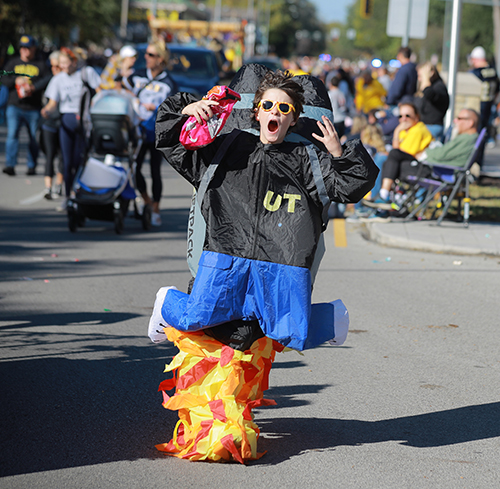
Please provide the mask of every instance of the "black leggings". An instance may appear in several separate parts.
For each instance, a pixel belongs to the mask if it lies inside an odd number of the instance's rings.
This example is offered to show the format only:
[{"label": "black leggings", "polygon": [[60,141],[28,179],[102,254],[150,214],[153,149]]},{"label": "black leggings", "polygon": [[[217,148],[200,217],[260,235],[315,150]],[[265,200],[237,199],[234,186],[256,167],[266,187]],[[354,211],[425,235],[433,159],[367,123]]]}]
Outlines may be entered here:
[{"label": "black leggings", "polygon": [[[45,129],[42,127],[41,131],[41,135],[43,143],[43,149],[46,157],[45,172],[45,176],[52,178],[56,172],[54,166],[54,162],[58,153],[60,148],[59,143],[59,133],[58,129],[51,130],[49,129]],[[59,157],[59,162],[57,170],[58,173],[63,173],[63,168],[62,159],[63,158]]]},{"label": "black leggings", "polygon": [[159,202],[161,198],[162,192],[161,165],[163,158],[162,153],[155,148],[154,143],[144,143],[141,148],[136,161],[136,180],[137,190],[142,193],[147,193],[147,188],[146,183],[141,171],[142,166],[147,152],[149,149],[150,157],[150,161],[152,184],[152,198],[153,202]]},{"label": "black leggings", "polygon": [[393,180],[405,180],[410,175],[419,175],[425,177],[429,175],[430,171],[415,159],[412,155],[397,149],[392,149],[389,153],[387,158],[382,167],[382,180],[386,178]]}]

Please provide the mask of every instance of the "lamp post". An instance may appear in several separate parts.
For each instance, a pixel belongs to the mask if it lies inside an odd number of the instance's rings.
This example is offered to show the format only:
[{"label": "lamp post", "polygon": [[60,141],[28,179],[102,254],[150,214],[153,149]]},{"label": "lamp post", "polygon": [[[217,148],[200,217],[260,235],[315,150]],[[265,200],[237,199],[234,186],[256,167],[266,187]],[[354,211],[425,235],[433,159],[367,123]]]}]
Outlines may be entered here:
[{"label": "lamp post", "polygon": [[121,9],[120,35],[120,37],[124,40],[126,39],[127,35],[128,14],[129,8],[129,0],[122,0]]},{"label": "lamp post", "polygon": [[459,44],[462,4],[462,0],[453,0],[452,21],[451,35],[450,54],[448,72],[448,88],[450,100],[450,105],[445,118],[445,127],[449,127],[453,121],[456,90],[456,79],[459,57]]}]

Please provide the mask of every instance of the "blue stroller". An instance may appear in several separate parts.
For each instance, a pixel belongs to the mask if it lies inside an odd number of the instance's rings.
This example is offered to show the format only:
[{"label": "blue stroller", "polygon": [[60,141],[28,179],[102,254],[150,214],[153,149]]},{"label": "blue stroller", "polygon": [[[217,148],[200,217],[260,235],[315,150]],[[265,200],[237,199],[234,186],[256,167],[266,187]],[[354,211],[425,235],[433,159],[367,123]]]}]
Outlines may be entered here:
[{"label": "blue stroller", "polygon": [[86,161],[75,177],[72,196],[68,200],[67,210],[69,231],[75,232],[79,226],[83,226],[86,218],[113,222],[116,234],[121,234],[124,227],[124,219],[128,212],[130,201],[134,202],[135,217],[141,220],[143,229],[149,231],[151,223],[151,209],[149,205],[140,206],[135,189],[135,158],[142,144],[142,140],[136,124],[136,118],[131,97],[126,94],[113,90],[100,93],[94,97],[90,113]]}]

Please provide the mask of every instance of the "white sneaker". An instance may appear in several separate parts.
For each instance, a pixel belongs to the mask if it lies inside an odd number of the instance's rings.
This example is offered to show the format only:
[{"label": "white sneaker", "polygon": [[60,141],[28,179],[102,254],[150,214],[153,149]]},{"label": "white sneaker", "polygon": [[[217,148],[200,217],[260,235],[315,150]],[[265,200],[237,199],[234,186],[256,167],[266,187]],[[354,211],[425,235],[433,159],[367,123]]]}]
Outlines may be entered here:
[{"label": "white sneaker", "polygon": [[67,208],[67,202],[68,200],[65,196],[59,206],[56,207],[56,211],[59,212],[66,212]]},{"label": "white sneaker", "polygon": [[153,212],[151,215],[151,225],[157,227],[161,226],[162,223],[160,214],[158,213]]}]

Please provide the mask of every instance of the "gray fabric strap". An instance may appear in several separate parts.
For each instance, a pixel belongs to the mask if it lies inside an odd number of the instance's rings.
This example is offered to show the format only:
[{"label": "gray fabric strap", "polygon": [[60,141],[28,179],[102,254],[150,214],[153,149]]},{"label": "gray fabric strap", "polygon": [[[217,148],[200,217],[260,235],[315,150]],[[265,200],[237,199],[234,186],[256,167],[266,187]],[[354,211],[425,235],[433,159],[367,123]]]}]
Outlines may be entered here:
[{"label": "gray fabric strap", "polygon": [[234,140],[240,133],[240,130],[235,129],[225,138],[215,155],[211,163],[204,174],[200,183],[200,185],[197,191],[197,197],[200,208],[205,194],[218,166],[220,163],[230,145]]},{"label": "gray fabric strap", "polygon": [[309,144],[305,145],[308,152],[312,171],[315,183],[318,193],[320,199],[323,206],[323,210],[322,214],[323,224],[325,230],[329,221],[328,211],[331,203],[330,199],[327,193],[321,169],[318,157],[313,145]]}]

